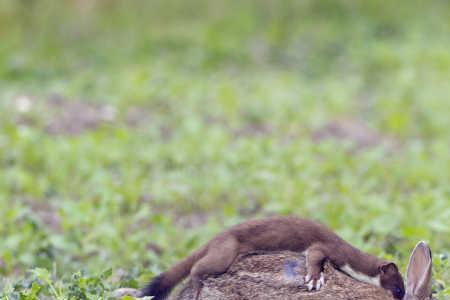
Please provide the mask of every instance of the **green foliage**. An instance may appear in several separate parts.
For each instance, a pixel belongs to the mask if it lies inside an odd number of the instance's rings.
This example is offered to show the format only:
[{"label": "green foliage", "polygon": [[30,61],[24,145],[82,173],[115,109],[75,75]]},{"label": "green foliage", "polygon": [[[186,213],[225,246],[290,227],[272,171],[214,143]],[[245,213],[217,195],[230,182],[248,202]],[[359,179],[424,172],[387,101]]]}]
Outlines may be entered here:
[{"label": "green foliage", "polygon": [[57,280],[48,270],[40,268],[31,269],[31,276],[14,284],[14,285],[6,287],[4,293],[0,295],[1,299],[15,299],[26,300],[49,299],[87,300],[92,299],[111,299],[110,294],[110,284],[108,280],[112,273],[111,269],[106,270],[98,276],[88,276],[80,272],[73,274],[69,280]]},{"label": "green foliage", "polygon": [[[108,299],[110,290],[123,286],[137,287],[184,256],[226,227],[246,219],[276,213],[301,215],[324,222],[360,249],[396,260],[405,271],[410,251],[418,240],[428,240],[434,252],[434,290],[436,299],[449,299],[450,205],[450,102],[449,95],[450,69],[449,1],[394,1],[381,4],[377,1],[159,1],[26,1],[0,0],[0,205],[0,296],[7,299]],[[350,138],[328,139],[318,144],[313,138],[319,128],[336,119],[363,120],[384,143],[356,150]]]}]

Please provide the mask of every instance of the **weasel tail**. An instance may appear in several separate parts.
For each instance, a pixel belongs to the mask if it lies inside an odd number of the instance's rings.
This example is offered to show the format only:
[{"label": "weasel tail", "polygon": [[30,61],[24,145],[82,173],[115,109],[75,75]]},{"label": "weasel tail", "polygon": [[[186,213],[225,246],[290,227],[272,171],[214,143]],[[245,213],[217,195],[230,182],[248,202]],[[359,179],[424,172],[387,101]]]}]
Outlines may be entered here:
[{"label": "weasel tail", "polygon": [[205,255],[208,247],[204,246],[165,272],[160,274],[156,277],[141,290],[140,297],[149,296],[153,296],[152,300],[162,300],[166,299],[172,289],[180,282],[186,277],[190,274],[190,271],[194,264],[199,260]]}]

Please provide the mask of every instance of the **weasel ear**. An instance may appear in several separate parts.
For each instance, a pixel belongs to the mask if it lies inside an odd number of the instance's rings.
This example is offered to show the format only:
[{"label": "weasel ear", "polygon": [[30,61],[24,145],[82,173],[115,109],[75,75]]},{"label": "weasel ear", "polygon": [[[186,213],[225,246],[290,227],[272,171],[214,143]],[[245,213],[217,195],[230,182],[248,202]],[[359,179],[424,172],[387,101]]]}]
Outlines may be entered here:
[{"label": "weasel ear", "polygon": [[398,271],[398,269],[395,263],[391,262],[387,262],[379,266],[379,269],[380,273],[384,274],[387,273],[397,273]]},{"label": "weasel ear", "polygon": [[411,255],[407,269],[407,286],[406,288],[409,294],[414,295],[427,297],[427,296],[431,295],[431,288],[432,266],[432,255],[431,251],[429,247],[426,243],[422,241],[417,244]]}]

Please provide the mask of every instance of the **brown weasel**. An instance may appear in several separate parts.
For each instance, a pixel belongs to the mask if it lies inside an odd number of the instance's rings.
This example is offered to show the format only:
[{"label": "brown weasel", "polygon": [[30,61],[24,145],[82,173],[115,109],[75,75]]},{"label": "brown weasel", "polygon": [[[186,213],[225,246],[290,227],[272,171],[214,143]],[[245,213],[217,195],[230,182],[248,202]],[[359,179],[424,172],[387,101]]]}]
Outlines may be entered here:
[{"label": "brown weasel", "polygon": [[155,300],[162,300],[166,298],[173,287],[190,274],[193,288],[196,292],[195,299],[198,299],[201,289],[201,281],[205,276],[224,273],[237,257],[239,255],[255,251],[266,251],[287,250],[299,252],[306,251],[308,273],[305,279],[310,290],[314,289],[318,290],[325,283],[322,271],[323,263],[326,259],[330,260],[335,266],[355,279],[381,286],[390,291],[396,299],[402,299],[405,292],[403,279],[395,263],[383,261],[376,257],[365,253],[352,246],[322,224],[292,216],[285,217],[273,217],[256,220],[251,220],[234,226],[217,235],[204,246],[165,272],[157,276],[146,286],[141,291],[140,296],[153,296]]}]

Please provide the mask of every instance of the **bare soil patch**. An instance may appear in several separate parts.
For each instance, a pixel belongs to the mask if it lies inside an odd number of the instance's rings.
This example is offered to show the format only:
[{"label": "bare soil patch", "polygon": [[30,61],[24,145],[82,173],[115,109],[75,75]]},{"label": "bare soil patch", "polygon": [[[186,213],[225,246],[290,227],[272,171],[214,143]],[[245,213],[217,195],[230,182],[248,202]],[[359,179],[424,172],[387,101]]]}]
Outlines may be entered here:
[{"label": "bare soil patch", "polygon": [[53,204],[46,200],[33,199],[29,199],[24,202],[30,209],[33,214],[44,224],[52,231],[56,233],[61,233],[62,231],[61,218],[57,208]]},{"label": "bare soil patch", "polygon": [[136,128],[143,127],[148,124],[151,120],[152,117],[150,111],[145,108],[136,106],[134,106],[129,108],[126,114],[126,121],[127,125],[131,126]]},{"label": "bare soil patch", "polygon": [[54,95],[47,100],[50,117],[46,124],[46,130],[52,134],[77,135],[89,130],[97,128],[101,124],[107,122],[113,122],[116,118],[116,109],[110,105],[96,104],[78,100],[70,100],[58,95]]},{"label": "bare soil patch", "polygon": [[312,137],[314,141],[319,143],[328,139],[351,143],[357,150],[359,150],[376,147],[382,144],[391,144],[392,140],[386,136],[383,135],[374,129],[370,127],[363,121],[354,119],[340,119],[338,120],[334,120],[326,124],[313,132]]}]

